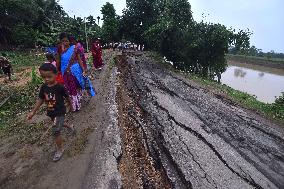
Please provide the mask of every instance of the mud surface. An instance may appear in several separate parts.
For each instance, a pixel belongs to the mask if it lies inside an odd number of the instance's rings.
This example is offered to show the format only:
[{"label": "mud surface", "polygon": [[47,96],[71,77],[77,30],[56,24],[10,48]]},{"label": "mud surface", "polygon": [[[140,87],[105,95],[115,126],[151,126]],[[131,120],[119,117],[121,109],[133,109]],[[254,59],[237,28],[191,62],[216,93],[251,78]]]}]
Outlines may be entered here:
[{"label": "mud surface", "polygon": [[[62,160],[54,164],[51,160],[53,154],[52,137],[48,137],[43,146],[37,143],[21,145],[10,142],[8,137],[2,141],[0,147],[0,188],[11,189],[112,189],[122,188],[126,189],[153,188],[161,189],[174,188],[205,189],[218,188],[231,189],[262,188],[267,189],[284,188],[284,128],[271,122],[248,110],[241,108],[225,97],[214,93],[212,89],[207,89],[154,63],[147,53],[130,53],[126,55],[118,55],[115,62],[113,52],[108,52],[103,56],[106,65],[102,71],[96,73],[94,83],[97,93],[96,97],[85,102],[81,111],[68,117],[68,121],[72,122],[77,128],[77,137],[64,136],[65,152]],[[39,115],[37,122],[46,118]],[[44,132],[43,128],[37,132]],[[18,152],[24,157],[18,156]]]},{"label": "mud surface", "polygon": [[150,159],[153,174],[158,174],[158,182],[164,184],[159,186],[150,183],[152,177],[145,173],[143,160],[141,162],[140,171],[136,171],[137,175],[133,174],[133,166],[129,165],[129,161],[134,158],[136,153],[129,149],[130,154],[121,156],[129,160],[121,163],[124,168],[122,176],[124,185],[129,186],[130,181],[138,183],[137,188],[164,188],[168,186],[172,188],[231,188],[284,188],[284,145],[283,128],[267,121],[255,114],[238,106],[221,96],[216,95],[192,82],[166,70],[155,64],[147,56],[138,54],[119,58],[118,65],[121,79],[120,92],[125,100],[117,103],[124,108],[124,117],[127,116],[132,127],[128,128],[128,132],[135,130],[139,134],[127,139],[129,143],[121,146],[128,145],[137,137],[143,141],[143,148],[141,156]]},{"label": "mud surface", "polygon": [[[113,52],[104,52],[104,61],[106,65],[102,71],[97,71],[91,74],[95,77],[93,83],[96,89],[97,96],[91,99],[85,97],[81,111],[67,116],[67,121],[72,123],[76,128],[77,132],[77,136],[71,136],[64,130],[62,133],[64,140],[64,146],[65,152],[62,159],[56,163],[52,162],[52,158],[54,154],[53,138],[49,135],[42,141],[35,140],[34,144],[29,143],[18,144],[13,140],[17,135],[3,139],[0,144],[0,188],[7,189],[71,189],[112,188],[121,188],[121,181],[116,158],[121,155],[120,141],[117,116],[117,109],[115,99],[116,89],[115,87],[117,71],[115,67],[110,67],[110,63],[114,56]],[[37,132],[39,136],[46,132],[45,127],[51,124],[48,118],[44,115],[37,115],[29,127],[33,128],[35,124],[42,124],[45,126]],[[45,123],[42,123],[43,119]]]}]

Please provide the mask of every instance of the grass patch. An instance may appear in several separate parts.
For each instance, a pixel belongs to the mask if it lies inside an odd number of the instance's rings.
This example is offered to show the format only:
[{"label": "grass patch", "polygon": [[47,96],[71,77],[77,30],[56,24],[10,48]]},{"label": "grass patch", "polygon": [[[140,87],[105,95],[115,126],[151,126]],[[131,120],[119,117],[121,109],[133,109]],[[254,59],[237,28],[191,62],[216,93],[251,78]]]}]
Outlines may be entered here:
[{"label": "grass patch", "polygon": [[18,117],[25,112],[31,109],[31,108],[35,103],[38,94],[37,94],[42,81],[41,79],[36,73],[34,68],[31,74],[32,80],[25,86],[18,87],[14,87],[10,86],[11,87],[4,89],[3,87],[3,91],[5,90],[7,91],[5,96],[11,95],[8,101],[1,107],[0,112],[0,129],[5,126],[9,125],[9,122],[14,121],[16,116],[17,117]]},{"label": "grass patch", "polygon": [[4,51],[0,51],[0,54],[4,53],[6,54],[8,59],[11,61],[14,72],[19,71],[21,71],[21,69],[27,67],[38,66],[44,63],[45,61],[45,56],[43,55],[38,55],[32,54],[28,52],[18,52]]},{"label": "grass patch", "polygon": [[284,59],[280,58],[276,58],[260,57],[253,56],[237,55],[227,54],[226,56],[228,60],[232,60],[240,62],[246,62],[254,64],[259,64],[263,65],[276,64],[284,65]]},{"label": "grass patch", "polygon": [[34,55],[28,53],[18,52],[5,52],[8,56],[8,57],[12,61],[13,67],[15,64],[17,69],[21,69],[23,67],[33,67],[31,73],[27,73],[31,76],[31,81],[27,85],[15,87],[16,86],[1,86],[0,97],[1,95],[1,103],[3,98],[4,99],[10,96],[3,106],[0,107],[0,137],[7,136],[13,136],[13,134],[20,134],[16,136],[20,136],[23,140],[28,140],[29,142],[33,142],[33,137],[28,134],[33,133],[34,129],[40,128],[36,126],[31,128],[23,121],[21,121],[25,118],[24,114],[34,106],[38,93],[39,88],[42,83],[42,80],[37,74],[35,66],[36,65],[43,61],[42,57],[38,57]]}]

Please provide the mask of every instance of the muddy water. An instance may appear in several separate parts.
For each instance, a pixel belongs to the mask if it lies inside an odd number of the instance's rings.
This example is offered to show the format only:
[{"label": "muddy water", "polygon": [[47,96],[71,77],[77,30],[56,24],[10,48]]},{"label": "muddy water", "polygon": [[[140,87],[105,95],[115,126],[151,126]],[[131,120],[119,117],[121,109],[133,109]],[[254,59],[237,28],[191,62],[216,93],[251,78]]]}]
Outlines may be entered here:
[{"label": "muddy water", "polygon": [[222,75],[221,82],[233,88],[247,93],[256,96],[258,100],[267,103],[272,103],[275,101],[275,97],[281,96],[281,92],[284,92],[284,70],[282,69],[269,68],[262,66],[253,65],[235,62],[230,60],[228,63],[229,65],[226,71]]}]

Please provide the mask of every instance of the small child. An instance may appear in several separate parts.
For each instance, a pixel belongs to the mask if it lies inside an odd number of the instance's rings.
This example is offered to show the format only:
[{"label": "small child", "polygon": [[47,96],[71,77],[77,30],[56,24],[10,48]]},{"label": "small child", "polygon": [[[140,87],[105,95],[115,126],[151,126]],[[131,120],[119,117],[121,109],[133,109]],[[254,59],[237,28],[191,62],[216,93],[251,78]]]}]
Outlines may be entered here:
[{"label": "small child", "polygon": [[[46,63],[49,63],[56,67],[58,69],[56,61],[54,55],[50,53],[47,53],[46,56],[48,62]],[[64,81],[62,75],[60,71],[58,71],[58,73],[56,77],[56,81],[60,84],[64,84]]]},{"label": "small child", "polygon": [[10,62],[5,56],[5,55],[1,56],[0,57],[0,67],[2,70],[4,74],[8,76],[9,80],[11,80],[12,67]]},{"label": "small child", "polygon": [[46,63],[51,63],[53,65],[57,68],[57,67],[54,55],[50,53],[47,53],[46,56],[46,58],[48,62]]},{"label": "small child", "polygon": [[49,116],[54,123],[52,129],[52,133],[54,137],[55,143],[57,150],[54,156],[53,161],[55,162],[60,160],[63,154],[62,141],[61,133],[62,127],[66,127],[70,129],[74,133],[75,131],[73,125],[71,126],[64,125],[65,116],[66,112],[66,107],[64,103],[64,98],[69,104],[70,109],[72,109],[71,102],[69,97],[63,85],[58,84],[56,80],[57,73],[57,69],[51,64],[45,62],[39,69],[41,76],[44,80],[44,84],[41,87],[39,94],[39,98],[33,110],[28,114],[27,119],[31,120],[36,113],[44,102],[46,103],[47,107],[47,116]]}]

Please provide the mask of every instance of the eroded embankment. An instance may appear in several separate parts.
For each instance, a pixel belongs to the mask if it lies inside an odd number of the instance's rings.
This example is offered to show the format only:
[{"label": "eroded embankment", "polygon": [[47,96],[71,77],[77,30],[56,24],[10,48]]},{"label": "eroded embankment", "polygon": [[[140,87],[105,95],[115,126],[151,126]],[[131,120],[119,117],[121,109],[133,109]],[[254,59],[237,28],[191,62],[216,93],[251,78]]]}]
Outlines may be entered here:
[{"label": "eroded embankment", "polygon": [[119,160],[119,170],[122,176],[123,188],[171,188],[170,184],[167,178],[164,170],[162,166],[157,166],[149,153],[147,145],[148,143],[145,131],[141,125],[143,124],[142,116],[142,112],[130,93],[135,91],[128,92],[130,91],[125,87],[129,84],[126,78],[129,76],[129,71],[126,62],[127,61],[125,56],[119,56],[116,61],[119,68],[120,73],[118,91],[117,95],[119,118],[119,124],[122,142],[122,155]]},{"label": "eroded embankment", "polygon": [[251,112],[247,111],[218,95],[213,94],[208,90],[160,67],[144,54],[138,55],[134,53],[124,57],[120,57],[117,63],[120,73],[120,77],[117,97],[119,109],[119,125],[121,130],[122,148],[122,156],[119,163],[124,188],[169,188],[284,188],[284,144],[283,129]]}]

